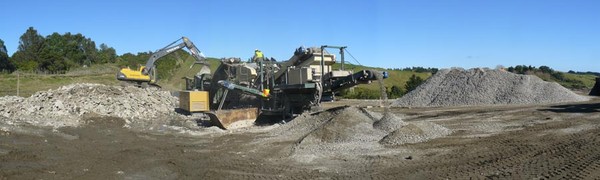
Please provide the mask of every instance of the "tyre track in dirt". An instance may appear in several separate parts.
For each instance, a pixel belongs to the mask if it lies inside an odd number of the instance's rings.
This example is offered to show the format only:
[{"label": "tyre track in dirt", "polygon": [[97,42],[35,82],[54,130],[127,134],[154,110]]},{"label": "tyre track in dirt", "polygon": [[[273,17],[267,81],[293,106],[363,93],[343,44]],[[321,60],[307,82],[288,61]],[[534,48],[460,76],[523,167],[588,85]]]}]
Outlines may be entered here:
[{"label": "tyre track in dirt", "polygon": [[[574,125],[569,122],[553,122],[545,124],[537,125],[516,132],[483,138],[467,144],[463,147],[456,149],[449,153],[433,158],[435,161],[426,160],[421,162],[418,161],[398,173],[414,174],[418,177],[435,178],[456,178],[461,179],[466,177],[485,178],[548,178],[552,179],[559,178],[598,178],[598,174],[594,174],[598,167],[590,164],[599,164],[600,155],[595,151],[600,142],[597,137],[600,130],[594,129],[569,135],[546,135],[538,136],[547,130],[554,130]],[[394,169],[402,169],[401,165],[397,164]],[[450,146],[442,142],[437,146]],[[388,177],[394,174],[401,175],[395,173],[383,175]]]}]

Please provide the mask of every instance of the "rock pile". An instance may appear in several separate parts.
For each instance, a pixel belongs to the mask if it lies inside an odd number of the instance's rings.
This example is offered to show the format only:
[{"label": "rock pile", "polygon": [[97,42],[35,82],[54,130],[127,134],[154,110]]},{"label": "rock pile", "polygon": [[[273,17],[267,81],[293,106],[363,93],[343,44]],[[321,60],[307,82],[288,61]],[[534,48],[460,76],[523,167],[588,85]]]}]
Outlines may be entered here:
[{"label": "rock pile", "polygon": [[401,98],[392,103],[392,106],[399,107],[428,107],[451,106],[489,105],[502,104],[536,104],[585,101],[589,98],[578,95],[554,82],[547,82],[535,76],[529,75],[521,75],[499,70],[484,69],[478,68],[467,70],[456,68],[442,70],[427,80],[421,85]]},{"label": "rock pile", "polygon": [[13,123],[18,124],[22,123],[43,126],[61,127],[64,126],[76,126],[80,125],[81,117],[87,114],[93,114],[118,117],[125,119],[128,124],[144,121],[153,121],[173,113],[178,101],[176,97],[171,96],[169,92],[163,91],[130,87],[111,86],[96,84],[72,84],[52,90],[38,92],[27,98],[11,96],[0,97],[0,116],[4,116],[10,120],[9,124]]},{"label": "rock pile", "polygon": [[392,146],[405,144],[422,142],[450,134],[451,130],[439,125],[429,122],[405,122],[392,114],[382,115],[384,114],[368,111],[367,109],[355,107],[339,107],[322,112],[313,114],[306,113],[296,118],[292,121],[277,128],[270,131],[271,135],[290,140],[296,141],[296,145],[293,149],[292,156],[296,156],[298,160],[309,159],[314,159],[319,156],[346,154],[366,154],[371,153],[386,146]]}]

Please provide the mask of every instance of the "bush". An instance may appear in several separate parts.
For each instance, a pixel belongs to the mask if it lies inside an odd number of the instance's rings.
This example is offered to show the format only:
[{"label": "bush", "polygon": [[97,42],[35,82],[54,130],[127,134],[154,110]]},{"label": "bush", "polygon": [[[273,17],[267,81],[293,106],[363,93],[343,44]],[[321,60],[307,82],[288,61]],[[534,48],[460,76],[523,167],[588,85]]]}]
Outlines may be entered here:
[{"label": "bush", "polygon": [[420,77],[413,74],[406,83],[405,88],[407,93],[415,89],[425,81]]},{"label": "bush", "polygon": [[381,95],[379,90],[374,90],[358,87],[357,87],[352,90],[347,90],[340,93],[342,97],[350,99],[379,99]]},{"label": "bush", "polygon": [[388,97],[388,98],[393,99],[399,98],[400,97],[404,95],[405,93],[401,88],[395,85],[394,86],[393,85],[387,93]]}]

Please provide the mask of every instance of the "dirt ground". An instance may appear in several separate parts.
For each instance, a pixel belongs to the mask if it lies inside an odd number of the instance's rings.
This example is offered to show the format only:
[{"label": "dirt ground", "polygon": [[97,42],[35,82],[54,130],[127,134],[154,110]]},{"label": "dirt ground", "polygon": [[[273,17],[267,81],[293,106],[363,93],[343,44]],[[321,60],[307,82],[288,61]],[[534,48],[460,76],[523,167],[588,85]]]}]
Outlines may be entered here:
[{"label": "dirt ground", "polygon": [[[421,143],[386,146],[370,152],[351,154],[335,154],[313,159],[300,159],[292,153],[298,141],[291,138],[279,138],[268,133],[279,125],[251,127],[225,131],[217,131],[212,128],[202,128],[193,134],[168,131],[155,131],[141,132],[123,128],[123,119],[103,117],[87,117],[85,127],[50,129],[35,127],[21,127],[10,131],[0,130],[0,179],[322,179],[465,179],[469,178],[514,179],[596,179],[600,178],[600,123],[600,98],[588,102],[548,105],[494,106],[436,108],[391,109],[392,112],[407,122],[429,121],[443,126],[453,131],[450,135]],[[383,112],[376,101],[341,101],[327,104],[326,108],[348,105],[375,106],[370,110]]]}]

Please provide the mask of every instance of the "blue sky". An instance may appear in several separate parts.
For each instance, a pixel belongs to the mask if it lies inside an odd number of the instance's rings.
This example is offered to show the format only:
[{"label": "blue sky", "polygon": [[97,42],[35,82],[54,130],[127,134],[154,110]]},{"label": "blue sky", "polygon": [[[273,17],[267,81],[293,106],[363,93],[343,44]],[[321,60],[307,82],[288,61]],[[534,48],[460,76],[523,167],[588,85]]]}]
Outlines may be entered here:
[{"label": "blue sky", "polygon": [[118,54],[156,50],[183,36],[189,37],[204,54],[211,57],[241,57],[245,59],[251,57],[254,49],[261,49],[267,56],[286,61],[298,46],[345,45],[355,58],[363,65],[394,68],[417,66],[445,68],[452,67],[494,67],[498,65],[511,66],[522,64],[537,66],[546,65],[558,70],[600,71],[600,1],[594,0],[504,0],[500,1],[480,0],[417,0],[413,1],[395,0],[384,1],[342,0],[321,1],[317,0],[289,1],[267,0],[219,0],[211,1],[189,0],[176,1],[156,0],[105,0],[101,1],[61,0],[50,1],[44,0],[10,0],[2,2],[0,8],[3,18],[0,22],[0,39],[4,40],[10,54],[17,50],[19,38],[31,25],[43,36],[56,32],[82,33],[99,44],[104,43],[116,49]]}]

